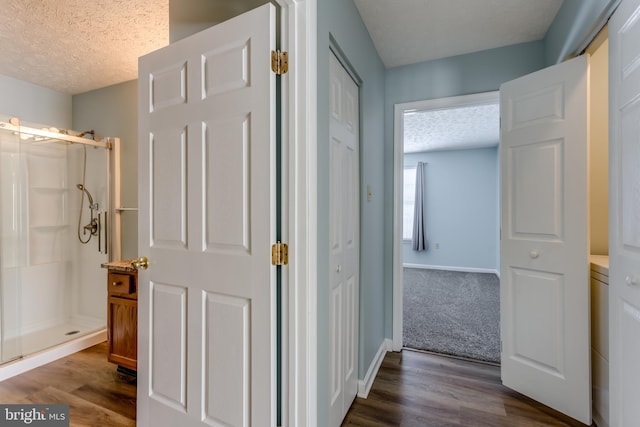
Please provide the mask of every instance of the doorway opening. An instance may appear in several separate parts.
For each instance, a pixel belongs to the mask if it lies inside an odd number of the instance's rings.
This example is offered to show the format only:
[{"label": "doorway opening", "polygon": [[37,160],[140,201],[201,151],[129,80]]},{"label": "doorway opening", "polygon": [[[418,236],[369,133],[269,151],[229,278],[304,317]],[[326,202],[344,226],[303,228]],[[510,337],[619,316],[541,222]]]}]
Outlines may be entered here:
[{"label": "doorway opening", "polygon": [[471,95],[395,105],[395,194],[394,253],[394,351],[405,347],[496,363],[500,361],[499,336],[499,197],[498,154],[499,132],[499,101],[498,91]]}]

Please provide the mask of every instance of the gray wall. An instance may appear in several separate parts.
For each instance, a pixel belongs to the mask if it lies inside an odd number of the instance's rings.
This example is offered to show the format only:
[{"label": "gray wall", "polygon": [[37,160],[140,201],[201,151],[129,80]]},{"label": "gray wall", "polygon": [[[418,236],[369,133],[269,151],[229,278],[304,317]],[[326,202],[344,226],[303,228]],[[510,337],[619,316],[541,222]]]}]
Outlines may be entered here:
[{"label": "gray wall", "polygon": [[269,2],[269,0],[191,0],[187,1],[183,0],[169,0],[170,42],[172,43],[210,27],[261,5]]},{"label": "gray wall", "polygon": [[6,76],[0,74],[0,115],[16,117],[23,121],[52,126],[64,129],[72,129],[72,96]]},{"label": "gray wall", "polygon": [[410,240],[403,243],[403,262],[414,265],[480,269],[494,271],[498,270],[497,248],[499,244],[499,234],[496,219],[498,215],[498,163],[497,146],[488,148],[414,153],[404,155],[404,166],[415,166],[418,161],[429,163],[424,167],[425,183],[425,229],[429,247],[427,251],[416,252],[412,249]]},{"label": "gray wall", "polygon": [[545,64],[544,44],[540,41],[515,45],[389,69],[386,73],[385,88],[384,134],[385,138],[384,161],[385,205],[384,234],[385,254],[384,258],[385,308],[385,332],[387,337],[392,337],[393,297],[393,280],[392,276],[393,256],[393,187],[394,173],[393,169],[394,145],[393,136],[394,105],[399,103],[486,92],[498,90],[500,85],[505,82],[543,68]]},{"label": "gray wall", "polygon": [[[318,2],[318,101],[318,154],[317,158],[318,174],[318,309],[318,425],[327,425],[329,347],[328,343],[329,259],[328,227],[329,183],[329,61],[330,36],[334,39],[362,81],[360,92],[361,115],[360,119],[361,193],[360,197],[361,215],[360,313],[359,378],[363,377],[384,339],[384,241],[381,231],[384,226],[384,154],[384,67],[352,1],[338,0],[323,0]],[[365,191],[367,184],[371,186],[372,200],[367,203]]]},{"label": "gray wall", "polygon": [[[73,96],[73,129],[78,130],[94,129],[98,135],[118,137],[121,139],[121,181],[122,185],[121,202],[124,207],[137,207],[138,186],[137,165],[138,126],[137,101],[137,80],[119,84]],[[138,256],[137,241],[137,212],[122,212],[122,259],[134,258]]]}]

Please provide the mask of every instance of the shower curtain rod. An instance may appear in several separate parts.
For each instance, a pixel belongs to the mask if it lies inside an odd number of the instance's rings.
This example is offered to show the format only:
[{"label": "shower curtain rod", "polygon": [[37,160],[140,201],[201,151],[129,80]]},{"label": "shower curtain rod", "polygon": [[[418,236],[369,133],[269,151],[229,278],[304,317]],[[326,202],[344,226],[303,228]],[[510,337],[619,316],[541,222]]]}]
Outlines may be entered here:
[{"label": "shower curtain rod", "polygon": [[78,143],[102,148],[111,149],[112,144],[108,141],[103,141],[101,140],[97,141],[52,131],[28,127],[5,122],[0,122],[0,128],[19,133],[23,133],[40,137],[56,139],[72,143]]}]

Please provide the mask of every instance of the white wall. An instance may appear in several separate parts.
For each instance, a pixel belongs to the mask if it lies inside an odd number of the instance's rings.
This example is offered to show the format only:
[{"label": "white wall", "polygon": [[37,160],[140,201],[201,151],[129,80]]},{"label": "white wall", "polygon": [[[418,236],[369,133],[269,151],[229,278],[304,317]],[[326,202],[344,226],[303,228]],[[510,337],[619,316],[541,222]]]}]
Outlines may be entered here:
[{"label": "white wall", "polygon": [[[76,185],[83,182],[84,146],[76,145],[69,146],[67,167],[69,223],[68,241],[69,261],[72,289],[68,297],[72,304],[72,314],[77,319],[101,319],[106,325],[106,294],[107,272],[99,266],[108,260],[107,255],[100,251],[104,246],[104,241],[93,235],[87,244],[81,244],[78,238],[78,223],[81,228],[80,234],[86,242],[89,233],[84,234],[83,226],[90,222],[91,213],[86,195],[82,207],[82,215],[80,219],[80,205],[82,193],[77,189]],[[108,153],[103,149],[86,148],[86,173],[84,179],[84,185],[90,193],[100,212],[107,210],[108,198],[108,185],[107,181],[108,161]],[[102,247],[98,247],[99,239]]]}]

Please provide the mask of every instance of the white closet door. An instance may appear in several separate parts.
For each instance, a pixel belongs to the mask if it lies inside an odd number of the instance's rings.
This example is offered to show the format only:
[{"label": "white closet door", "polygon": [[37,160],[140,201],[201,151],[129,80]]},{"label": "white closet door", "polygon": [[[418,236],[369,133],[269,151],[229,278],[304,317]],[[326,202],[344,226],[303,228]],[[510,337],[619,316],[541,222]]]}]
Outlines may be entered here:
[{"label": "white closet door", "polygon": [[359,111],[358,87],[334,55],[330,54],[330,204],[330,294],[329,298],[330,322],[329,328],[330,352],[330,376],[329,380],[330,398],[330,426],[339,426],[344,418],[357,393],[357,383],[359,280]]}]

